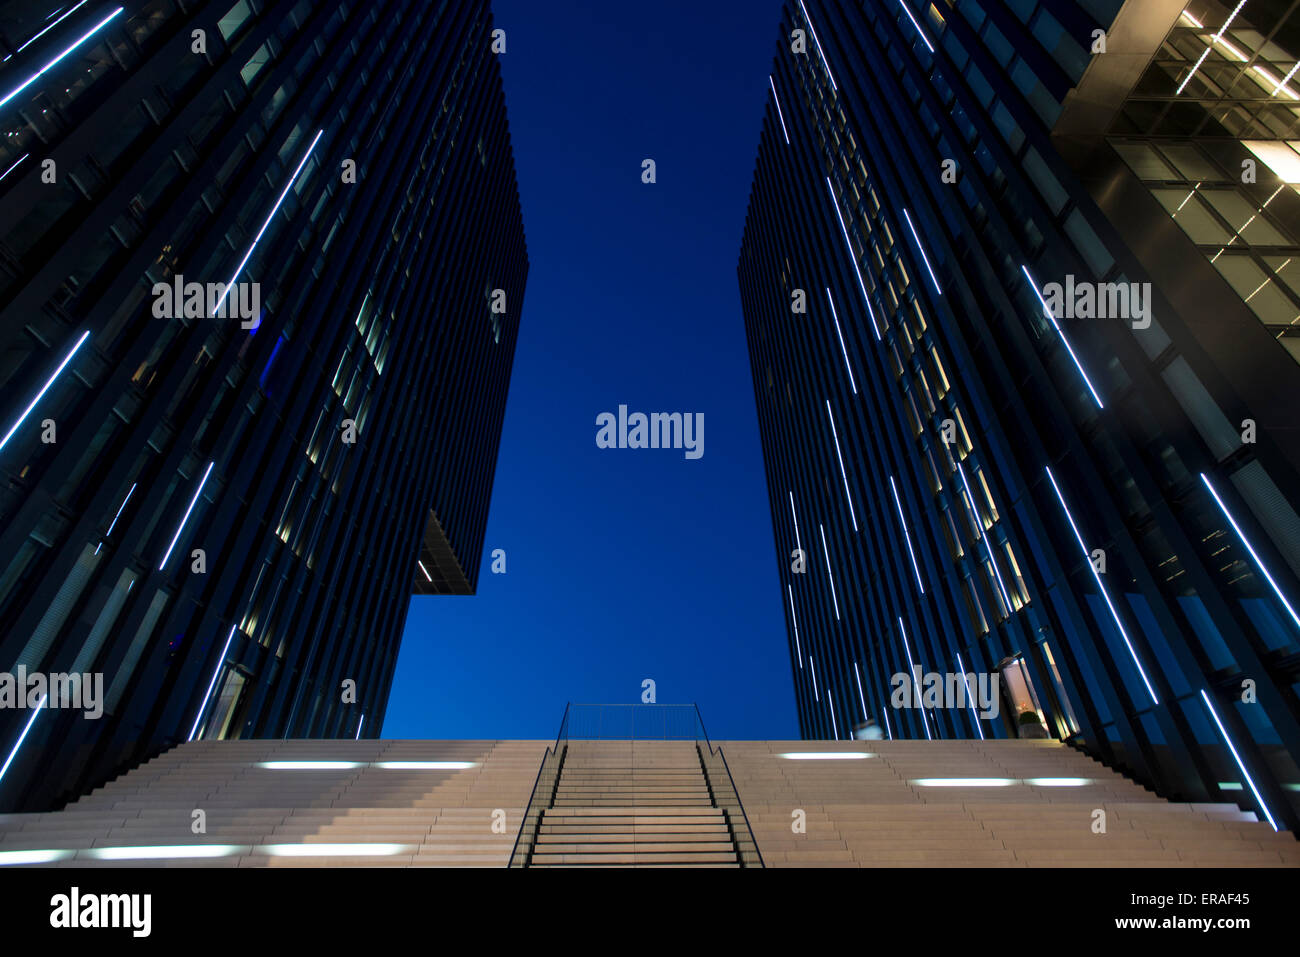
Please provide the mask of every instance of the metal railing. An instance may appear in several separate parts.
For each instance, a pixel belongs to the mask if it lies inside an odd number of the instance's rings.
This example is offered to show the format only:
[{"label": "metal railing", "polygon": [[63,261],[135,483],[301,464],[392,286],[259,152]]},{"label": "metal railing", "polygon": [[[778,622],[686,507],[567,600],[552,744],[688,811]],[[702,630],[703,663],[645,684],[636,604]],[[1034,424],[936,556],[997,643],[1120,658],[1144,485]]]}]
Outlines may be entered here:
[{"label": "metal railing", "polygon": [[694,742],[711,798],[715,806],[723,810],[742,867],[765,867],[722,749],[711,744],[696,704],[580,704],[568,703],[555,742],[544,754],[509,862],[509,867],[527,867],[530,862],[544,812],[552,806],[570,740],[673,740]]}]

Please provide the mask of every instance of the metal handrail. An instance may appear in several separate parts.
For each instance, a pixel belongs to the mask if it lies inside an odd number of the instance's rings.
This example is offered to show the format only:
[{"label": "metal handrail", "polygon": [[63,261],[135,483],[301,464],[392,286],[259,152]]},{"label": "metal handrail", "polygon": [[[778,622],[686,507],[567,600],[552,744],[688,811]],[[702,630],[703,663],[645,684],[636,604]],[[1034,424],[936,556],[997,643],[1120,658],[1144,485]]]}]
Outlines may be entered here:
[{"label": "metal handrail", "polygon": [[711,755],[715,755],[721,760],[723,767],[727,774],[729,784],[732,792],[735,796],[737,806],[740,810],[745,827],[758,859],[759,867],[765,868],[765,864],[748,818],[728,764],[720,746],[715,749],[711,743],[698,708],[698,703],[695,703],[696,716],[707,747]]},{"label": "metal handrail", "polygon": [[507,866],[513,866],[520,842],[528,822],[529,813],[535,799],[541,776],[546,767],[547,759],[552,756],[559,754],[561,739],[565,737],[571,703],[566,703],[564,715],[553,746],[547,749],[542,758],[527,805],[525,807],[519,830]]}]

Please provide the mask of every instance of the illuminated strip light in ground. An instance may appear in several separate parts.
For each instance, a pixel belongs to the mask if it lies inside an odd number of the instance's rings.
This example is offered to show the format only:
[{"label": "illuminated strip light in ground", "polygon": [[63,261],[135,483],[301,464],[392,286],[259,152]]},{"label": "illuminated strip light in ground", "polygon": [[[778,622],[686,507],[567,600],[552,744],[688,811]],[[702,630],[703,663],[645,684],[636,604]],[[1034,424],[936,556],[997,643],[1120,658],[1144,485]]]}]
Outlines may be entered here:
[{"label": "illuminated strip light in ground", "polygon": [[90,857],[102,860],[143,860],[166,859],[215,858],[247,854],[251,851],[251,847],[247,845],[208,844],[204,845],[138,846],[106,847],[89,849]]},{"label": "illuminated strip light in ground", "polygon": [[1002,778],[925,778],[909,780],[909,784],[921,787],[1001,787],[1014,785],[1018,783],[1018,779]]},{"label": "illuminated strip light in ground", "polygon": [[1070,525],[1083,555],[1084,562],[1090,569],[1119,632],[1140,675],[1151,697],[1153,704],[1158,705],[1159,701],[1148,679],[1100,576],[1074,519],[1067,506],[1061,491],[1050,468],[1046,467],[1046,473]]},{"label": "illuminated strip light in ground", "polygon": [[4,764],[0,769],[0,780],[2,780],[5,774],[12,763],[41,710],[45,705],[48,699],[48,695],[44,695],[41,699],[24,729],[14,746]]},{"label": "illuminated strip light in ground", "polygon": [[37,80],[41,76],[55,66],[115,17],[123,11],[123,7],[118,7],[107,16],[25,81],[16,88],[0,99],[0,107],[4,107],[7,103]]},{"label": "illuminated strip light in ground", "polygon": [[1300,629],[1300,617],[1290,603],[1241,528],[1215,489],[1205,473],[1199,473],[1202,481],[1237,534],[1276,595],[1287,611],[1296,626]]},{"label": "illuminated strip light in ground", "polygon": [[[914,663],[904,624],[900,616],[898,621],[909,663],[909,674],[916,674],[916,667]],[[924,705],[921,706],[920,711],[925,732],[928,740],[932,740],[928,725]]]},{"label": "illuminated strip light in ground", "polygon": [[962,674],[963,682],[966,688],[968,705],[970,709],[978,732],[981,740],[985,739],[980,722],[978,714],[975,709],[974,704],[974,697],[969,684],[965,667],[959,652],[957,654],[957,661]]},{"label": "illuminated strip light in ground", "polygon": [[23,423],[70,362],[89,336],[89,331],[85,331],[81,336],[53,373],[14,423],[5,436],[0,441],[0,451],[4,448]]},{"label": "illuminated strip light in ground", "polygon": [[796,645],[796,651],[800,669],[803,670],[803,663],[798,631],[797,617],[793,603],[792,589],[791,585],[787,584],[787,588],[792,619],[794,627],[794,634]]},{"label": "illuminated strip light in ground", "polygon": [[916,577],[921,594],[925,593],[924,587],[910,537],[908,527],[901,506],[901,502],[896,487],[894,477],[890,475],[891,488],[895,499],[900,521],[905,537]]},{"label": "illuminated strip light in ground", "polygon": [[286,760],[284,761],[270,761],[258,763],[258,767],[271,770],[343,770],[359,768],[363,766],[362,762],[347,761],[311,760]]},{"label": "illuminated strip light in ground", "polygon": [[190,733],[187,740],[193,740],[213,691],[216,682],[225,664],[226,656],[236,630],[233,624],[219,659]]},{"label": "illuminated strip light in ground", "polygon": [[833,415],[827,398],[826,405],[832,428],[832,432],[843,483],[851,515],[854,532],[859,531],[846,474]]},{"label": "illuminated strip light in ground", "polygon": [[915,19],[907,5],[906,0],[899,0],[899,4],[915,28],[931,54],[934,54],[934,49],[920,25]]},{"label": "illuminated strip light in ground", "polygon": [[[35,42],[86,3],[88,0],[81,0],[65,12],[56,20],[17,48],[14,55],[21,52]],[[5,57],[6,60],[11,57]]]},{"label": "illuminated strip light in ground", "polygon": [[1083,368],[1081,363],[1052,312],[1047,306],[1034,280],[1026,267],[1022,265],[1022,270],[1030,286],[1043,308],[1044,312],[1055,329],[1099,408],[1105,408],[1103,403]]},{"label": "illuminated strip light in ground", "polygon": [[801,9],[802,9],[806,20],[813,35],[819,54],[832,85],[833,90],[837,91],[837,86],[828,62],[825,57],[817,34],[802,0],[799,0]]},{"label": "illuminated strip light in ground", "polygon": [[875,753],[863,752],[837,751],[833,752],[792,752],[778,753],[778,757],[790,760],[848,760],[865,759],[875,757]]},{"label": "illuminated strip light in ground", "polygon": [[826,176],[826,181],[846,245],[846,250],[850,257],[863,298],[867,305],[873,328],[877,341],[881,341],[882,337],[876,319],[856,258],[853,254],[852,244],[847,233],[847,229],[829,178]]},{"label": "illuminated strip light in ground", "polygon": [[433,580],[426,568],[422,563],[423,562],[417,559],[417,564],[422,572],[426,578],[431,584]]},{"label": "illuminated strip light in ground", "polygon": [[159,571],[164,568],[176,544],[207,481],[214,464],[210,462],[198,487],[179,525],[159,566]]},{"label": "illuminated strip light in ground", "polygon": [[833,317],[847,372],[854,395],[857,395],[856,383],[851,368],[837,313],[830,290],[827,286],[825,289],[827,297],[831,307]]},{"label": "illuminated strip light in ground", "polygon": [[1251,791],[1274,831],[1279,829],[1267,806],[1263,800],[1232,741],[1213,706],[1212,702],[1203,688],[1200,694],[1216,725],[1225,742],[1228,746]]},{"label": "illuminated strip light in ground", "polygon": [[463,770],[478,766],[477,762],[463,761],[388,761],[377,763],[373,766],[384,769],[405,770]]},{"label": "illuminated strip light in ground", "polygon": [[414,853],[416,845],[389,843],[323,843],[321,844],[283,844],[261,845],[254,847],[255,852],[278,857],[372,856],[391,856]]},{"label": "illuminated strip light in ground", "polygon": [[250,245],[248,250],[223,290],[214,312],[219,309],[242,271],[284,200],[314,150],[317,143],[323,134],[323,130],[318,130],[306,152]]},{"label": "illuminated strip light in ground", "polygon": [[789,498],[796,535],[796,544],[800,551],[802,551],[799,529],[793,498],[792,491],[788,491]]},{"label": "illuminated strip light in ground", "polygon": [[1208,56],[1215,43],[1220,41],[1227,30],[1245,4],[1247,0],[1240,0],[1219,31],[1211,37],[1210,42],[1187,76],[1180,84],[1176,91],[1175,96],[1180,95],[1184,89]]},{"label": "illuminated strip light in ground", "polygon": [[832,693],[831,689],[828,685],[828,704],[832,721],[834,739],[838,741],[838,733],[833,704]]},{"label": "illuminated strip light in ground", "polygon": [[963,489],[971,512],[975,519],[977,530],[989,556],[990,562],[994,570],[1002,596],[1006,605],[1008,617],[1014,612],[1014,607],[1011,602],[998,567],[993,549],[984,532],[982,518],[976,506],[960,461],[958,459],[957,466],[962,479]]},{"label": "illuminated strip light in ground", "polygon": [[819,530],[821,534],[824,556],[828,573],[832,595],[837,621],[840,620],[840,613],[838,606],[833,574],[829,560],[829,555],[824,532],[824,527],[819,524]]},{"label": "illuminated strip light in ground", "polygon": [[[119,508],[113,520],[105,534],[105,539],[110,536],[126,505],[137,487],[138,483],[134,483]],[[102,540],[96,548],[95,554],[98,554],[103,544]]]},{"label": "illuminated strip light in ground", "polygon": [[0,867],[7,866],[39,864],[43,864],[74,857],[77,851],[70,849],[42,849],[40,850],[0,851]]},{"label": "illuminated strip light in ground", "polygon": [[936,291],[939,296],[944,295],[925,251],[923,245],[912,221],[911,221],[909,212],[905,207],[904,212],[905,218],[918,248]]},{"label": "illuminated strip light in ground", "polygon": [[17,160],[2,174],[0,174],[0,181],[2,181],[28,157],[31,153],[26,153]]},{"label": "illuminated strip light in ground", "polygon": [[811,673],[811,677],[815,695],[815,700],[819,701],[820,699],[816,683],[815,666],[815,662],[811,655],[810,656],[809,661]]},{"label": "illuminated strip light in ground", "polygon": [[779,98],[772,78],[769,74],[769,82],[772,89],[775,104],[781,124],[786,143],[790,144],[790,139],[788,135],[788,131],[784,122],[783,113],[779,102]]}]

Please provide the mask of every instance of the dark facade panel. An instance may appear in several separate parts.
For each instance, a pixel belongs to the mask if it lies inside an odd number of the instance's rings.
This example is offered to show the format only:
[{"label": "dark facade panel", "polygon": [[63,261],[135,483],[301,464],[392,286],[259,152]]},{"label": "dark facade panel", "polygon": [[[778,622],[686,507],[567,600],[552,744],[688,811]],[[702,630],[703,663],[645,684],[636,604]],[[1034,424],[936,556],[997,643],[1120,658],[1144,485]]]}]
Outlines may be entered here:
[{"label": "dark facade panel", "polygon": [[[501,82],[486,2],[136,1],[114,6],[49,3],[0,3],[0,98],[0,186],[0,612],[0,668],[103,675],[102,717],[56,708],[0,710],[0,807],[56,804],[178,740],[221,737],[373,737],[381,727],[409,599],[424,581],[418,565],[431,515],[439,515],[443,561],[458,569],[461,591],[475,587],[528,263]],[[161,291],[182,281],[232,288],[168,311]]]}]

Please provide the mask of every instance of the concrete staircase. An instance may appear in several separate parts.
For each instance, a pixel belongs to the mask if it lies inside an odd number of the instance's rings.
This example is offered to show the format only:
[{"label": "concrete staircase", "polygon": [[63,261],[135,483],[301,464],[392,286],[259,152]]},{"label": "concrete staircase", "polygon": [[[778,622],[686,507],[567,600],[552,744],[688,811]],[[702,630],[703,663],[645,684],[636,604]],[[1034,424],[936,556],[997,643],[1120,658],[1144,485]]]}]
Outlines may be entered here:
[{"label": "concrete staircase", "polygon": [[714,805],[694,741],[569,741],[551,807],[543,810],[529,867],[617,866],[669,866],[740,867],[726,811]]}]

